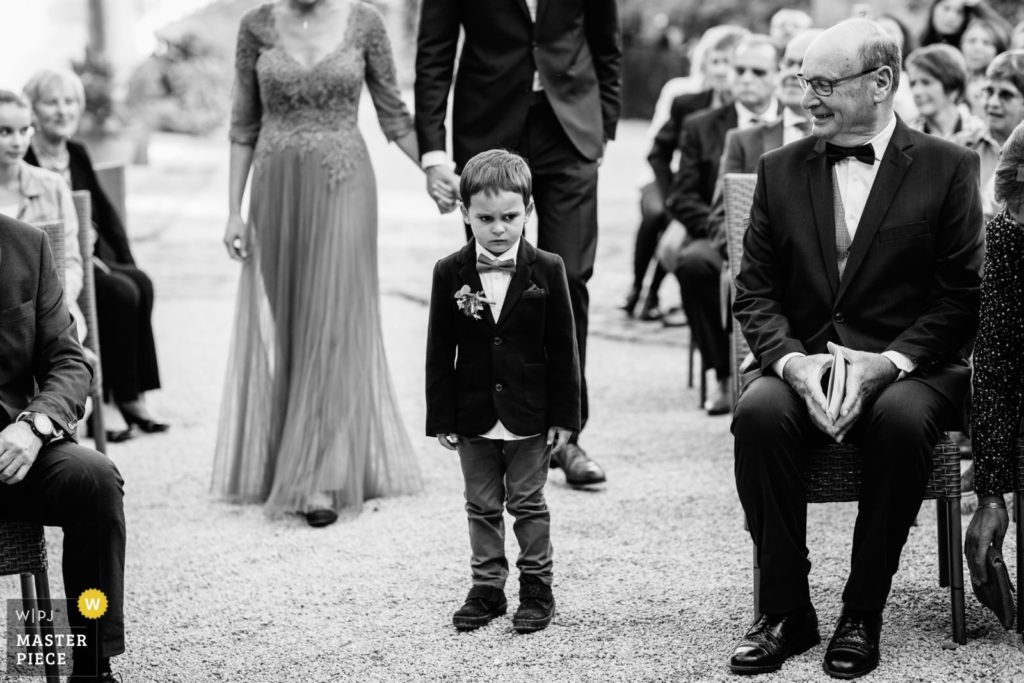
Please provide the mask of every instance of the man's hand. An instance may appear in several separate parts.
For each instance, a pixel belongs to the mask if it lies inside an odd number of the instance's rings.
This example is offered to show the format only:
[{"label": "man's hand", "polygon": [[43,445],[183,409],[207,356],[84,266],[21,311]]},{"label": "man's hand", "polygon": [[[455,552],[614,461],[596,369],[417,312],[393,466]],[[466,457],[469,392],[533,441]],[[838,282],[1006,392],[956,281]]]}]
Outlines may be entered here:
[{"label": "man's hand", "polygon": [[458,436],[453,433],[443,434],[437,434],[437,439],[441,446],[449,450],[455,451],[458,440]]},{"label": "man's hand", "polygon": [[34,463],[43,442],[34,434],[29,426],[23,422],[15,422],[0,432],[0,483],[11,485],[19,483],[23,480]]},{"label": "man's hand", "polygon": [[437,165],[426,168],[426,185],[429,196],[434,200],[442,214],[449,213],[455,209],[459,191],[459,177],[445,165]]},{"label": "man's hand", "polygon": [[822,367],[831,360],[831,356],[827,354],[814,354],[806,356],[795,356],[786,362],[783,371],[784,379],[805,401],[808,411],[813,423],[822,431],[828,434],[833,435],[833,423],[826,414],[827,406],[826,397],[821,386]]},{"label": "man's hand", "polygon": [[572,431],[561,427],[553,426],[549,428],[547,436],[547,443],[551,448],[551,454],[557,453],[563,449],[568,443],[572,435]]},{"label": "man's hand", "polygon": [[[896,380],[900,371],[891,360],[880,354],[860,351],[844,348],[843,353],[849,362],[845,388],[845,396],[838,415],[834,423],[832,435],[838,442],[842,442],[849,430],[856,422],[866,405],[884,388]],[[829,341],[828,346],[830,352],[834,353],[837,346]]]},{"label": "man's hand", "polygon": [[[1006,508],[998,509],[978,507],[967,530],[964,549],[972,581],[976,585],[987,583],[987,578],[986,557],[989,546],[993,546],[1000,550],[1009,524],[1008,514]],[[979,503],[1002,501],[1002,495],[998,496],[979,496]]]}]

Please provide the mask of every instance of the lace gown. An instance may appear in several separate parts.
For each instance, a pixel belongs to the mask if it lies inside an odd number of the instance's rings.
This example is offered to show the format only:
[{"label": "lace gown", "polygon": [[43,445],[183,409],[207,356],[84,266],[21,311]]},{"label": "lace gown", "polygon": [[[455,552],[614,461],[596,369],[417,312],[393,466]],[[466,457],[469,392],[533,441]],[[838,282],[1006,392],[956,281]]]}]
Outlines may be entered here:
[{"label": "lace gown", "polygon": [[253,238],[249,258],[242,270],[216,448],[212,490],[234,502],[265,502],[269,512],[302,511],[314,492],[328,492],[338,513],[359,511],[364,499],[419,490],[421,475],[398,410],[387,367],[380,325],[377,264],[377,216],[375,175],[355,118],[364,81],[368,86],[384,133],[392,140],[412,130],[412,122],[396,88],[390,47],[382,18],[370,5],[355,1],[340,45],[309,69],[300,64],[280,44],[271,3],[250,11],[242,20],[238,38],[231,141],[254,146],[249,215]]}]

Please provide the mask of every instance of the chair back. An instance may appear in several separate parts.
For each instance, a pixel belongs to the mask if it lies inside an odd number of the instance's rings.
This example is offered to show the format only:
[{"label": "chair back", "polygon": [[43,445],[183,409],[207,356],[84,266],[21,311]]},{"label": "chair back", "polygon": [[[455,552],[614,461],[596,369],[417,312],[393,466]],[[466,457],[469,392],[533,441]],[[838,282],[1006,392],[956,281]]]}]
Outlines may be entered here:
[{"label": "chair back", "polygon": [[126,203],[126,171],[125,164],[121,162],[108,162],[93,165],[100,186],[106,194],[117,211],[123,222],[127,225]]},{"label": "chair back", "polygon": [[[88,348],[99,357],[100,353],[98,317],[95,293],[95,274],[92,266],[93,254],[93,239],[91,195],[89,191],[82,190],[73,192],[72,195],[79,223],[78,240],[78,247],[83,265],[83,285],[77,302],[84,316],[88,333],[83,345]],[[102,387],[101,369],[98,363],[95,368],[97,375],[94,381]]]},{"label": "chair back", "polygon": [[66,257],[66,248],[64,234],[64,225],[63,221],[54,221],[33,224],[37,227],[41,229],[46,233],[60,282],[63,287],[65,281]]},{"label": "chair back", "polygon": [[[727,241],[728,258],[731,280],[734,284],[739,273],[743,252],[743,239],[749,224],[750,209],[752,202],[757,178],[756,174],[729,173],[724,176],[725,225]],[[733,366],[733,396],[738,398],[740,386],[740,368],[749,352],[749,347],[737,321],[733,320],[730,343]]]}]

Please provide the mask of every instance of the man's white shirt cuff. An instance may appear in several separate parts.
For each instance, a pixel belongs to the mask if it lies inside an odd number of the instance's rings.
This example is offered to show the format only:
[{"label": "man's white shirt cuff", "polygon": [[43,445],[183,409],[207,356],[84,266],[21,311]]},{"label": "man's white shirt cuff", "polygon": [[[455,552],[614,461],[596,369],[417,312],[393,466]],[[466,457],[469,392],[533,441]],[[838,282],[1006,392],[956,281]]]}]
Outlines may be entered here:
[{"label": "man's white shirt cuff", "polygon": [[784,369],[789,360],[795,357],[804,357],[806,354],[798,352],[792,352],[785,355],[774,363],[773,366],[775,373],[780,379],[784,379]]},{"label": "man's white shirt cuff", "polygon": [[892,350],[887,350],[881,354],[890,360],[900,371],[897,380],[901,379],[915,370],[917,366],[915,362],[905,355],[899,352]]},{"label": "man's white shirt cuff", "polygon": [[447,166],[450,170],[454,170],[454,163],[448,157],[445,151],[436,150],[424,153],[421,157],[421,167],[424,170],[437,166]]}]

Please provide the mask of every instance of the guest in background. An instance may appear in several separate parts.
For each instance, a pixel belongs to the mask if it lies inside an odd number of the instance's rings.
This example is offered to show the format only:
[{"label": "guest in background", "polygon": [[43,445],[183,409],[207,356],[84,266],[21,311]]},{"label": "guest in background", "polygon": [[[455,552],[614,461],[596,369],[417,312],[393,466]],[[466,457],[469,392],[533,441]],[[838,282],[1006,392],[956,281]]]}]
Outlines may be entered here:
[{"label": "guest in background", "polygon": [[[702,86],[697,91],[679,94],[669,100],[667,119],[661,124],[653,138],[648,158],[655,180],[641,188],[641,224],[637,232],[634,254],[634,275],[633,284],[622,306],[631,317],[641,296],[644,279],[653,260],[655,267],[639,317],[642,321],[663,319],[660,303],[659,289],[666,274],[664,267],[653,259],[659,238],[671,219],[664,209],[664,199],[671,183],[676,154],[679,146],[683,120],[691,113],[731,103],[732,53],[737,42],[750,33],[747,29],[733,25],[719,25],[706,30],[694,52],[693,64],[697,73],[692,76]],[[659,105],[673,85],[671,80],[663,89]],[[657,108],[652,126],[658,121]],[[666,318],[670,324],[677,322]]]},{"label": "guest in background", "polygon": [[1024,123],[1016,127],[1006,141],[1000,162],[994,174],[995,199],[1003,208],[986,226],[986,248],[981,295],[980,327],[975,347],[972,413],[972,427],[975,474],[974,486],[978,497],[978,507],[966,533],[965,551],[972,580],[978,585],[987,582],[985,559],[990,545],[1000,549],[1008,526],[1008,518],[1004,494],[1015,489],[1015,443],[1024,415],[1024,286],[1021,276],[1021,265],[1024,255]]},{"label": "guest in background", "polygon": [[771,16],[768,35],[774,40],[781,50],[797,35],[812,27],[812,18],[804,11],[792,8],[781,8]]},{"label": "guest in background", "polygon": [[978,132],[984,128],[984,122],[972,115],[963,100],[967,79],[967,71],[964,57],[957,49],[945,44],[935,44],[914,50],[905,60],[909,83],[920,116],[908,122],[909,127],[948,140],[965,131]]},{"label": "guest in background", "polygon": [[920,45],[925,46],[937,43],[943,43],[959,48],[961,39],[970,20],[978,17],[1002,20],[999,14],[984,0],[933,0],[928,12],[928,21],[921,37]]},{"label": "guest in background", "polygon": [[968,81],[965,93],[965,98],[973,114],[979,115],[983,113],[985,104],[984,99],[985,71],[995,56],[1008,50],[1011,26],[1001,19],[987,18],[975,18],[969,23],[963,34],[960,44],[960,50],[964,57],[968,73]]},{"label": "guest in background", "polygon": [[992,182],[1002,146],[1012,132],[1024,119],[1024,50],[1013,50],[997,55],[986,71],[987,83],[984,89],[985,99],[984,121],[986,125],[982,130],[973,132],[965,131],[953,137],[954,141],[976,151],[981,159],[980,176],[983,206],[986,220],[991,219],[997,213]]},{"label": "guest in background", "polygon": [[915,106],[908,79],[906,75],[906,57],[914,48],[913,38],[906,24],[897,17],[891,14],[882,14],[874,19],[890,37],[897,43],[904,58],[904,63],[894,102],[894,108],[897,114],[906,121],[912,120],[918,116],[918,111]]},{"label": "guest in background", "polygon": [[63,221],[66,248],[64,290],[68,308],[74,318],[79,341],[84,340],[88,331],[85,324],[85,319],[77,302],[83,283],[82,261],[77,246],[79,242],[79,226],[70,188],[65,180],[55,173],[29,165],[24,161],[33,133],[31,105],[22,95],[6,90],[0,90],[0,213],[28,224]]},{"label": "guest in background", "polygon": [[152,281],[135,263],[122,219],[98,181],[90,156],[82,144],[71,139],[78,129],[85,103],[83,84],[77,75],[66,69],[47,69],[38,72],[29,79],[24,88],[33,110],[36,130],[25,158],[27,162],[59,174],[75,189],[90,192],[92,211],[92,228],[96,237],[91,267],[94,271],[101,360],[105,392],[116,404],[129,430],[111,432],[109,436],[115,442],[130,437],[134,425],[146,433],[165,432],[170,425],[154,418],[145,401],[146,392],[161,388],[152,323],[154,293]]}]

